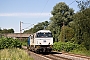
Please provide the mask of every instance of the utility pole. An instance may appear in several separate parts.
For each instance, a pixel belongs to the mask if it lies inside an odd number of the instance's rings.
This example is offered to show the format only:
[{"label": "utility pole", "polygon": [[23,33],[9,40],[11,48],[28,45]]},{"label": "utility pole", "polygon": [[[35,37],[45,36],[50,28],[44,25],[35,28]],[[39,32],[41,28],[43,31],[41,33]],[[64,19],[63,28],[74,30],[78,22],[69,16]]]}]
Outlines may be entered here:
[{"label": "utility pole", "polygon": [[22,33],[22,23],[24,23],[20,21],[20,33]]},{"label": "utility pole", "polygon": [[22,38],[22,23],[24,23],[20,21],[20,41]]},{"label": "utility pole", "polygon": [[20,41],[21,39],[21,35],[22,31],[21,28],[22,30],[21,26],[22,28],[21,24],[22,22],[20,20]]},{"label": "utility pole", "polygon": [[65,43],[65,25],[63,20],[63,40]]},{"label": "utility pole", "polygon": [[25,24],[32,24],[30,23],[24,23],[20,21],[20,33],[22,33],[22,30],[26,29],[32,26],[33,25],[35,24],[33,24],[27,27],[22,29],[22,23]]},{"label": "utility pole", "polygon": [[20,34],[21,32],[21,20],[20,22]]}]

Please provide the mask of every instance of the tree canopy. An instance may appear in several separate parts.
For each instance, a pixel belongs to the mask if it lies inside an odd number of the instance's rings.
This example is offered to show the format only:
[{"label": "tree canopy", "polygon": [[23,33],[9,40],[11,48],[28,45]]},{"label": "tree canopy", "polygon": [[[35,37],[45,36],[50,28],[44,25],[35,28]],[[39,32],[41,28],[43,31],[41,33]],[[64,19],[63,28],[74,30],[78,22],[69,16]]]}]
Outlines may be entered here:
[{"label": "tree canopy", "polygon": [[56,4],[56,6],[54,6],[52,11],[51,12],[52,16],[53,15],[50,19],[52,21],[58,25],[58,26],[62,27],[64,21],[65,25],[67,25],[71,20],[72,22],[72,17],[74,13],[74,10],[72,8],[68,8],[70,7],[63,2],[59,2],[61,3]]},{"label": "tree canopy", "polygon": [[75,14],[73,20],[74,18],[74,29],[75,30],[76,42],[79,44],[87,45],[90,49],[90,8],[88,8],[82,11],[83,12],[78,12]]},{"label": "tree canopy", "polygon": [[84,10],[88,8],[90,8],[90,0],[83,0],[79,1],[76,1],[78,4],[79,9],[80,7],[80,11]]},{"label": "tree canopy", "polygon": [[1,34],[6,33],[14,33],[14,29],[10,28],[12,29],[1,29],[0,27],[0,32]]},{"label": "tree canopy", "polygon": [[[68,25],[69,23],[70,22],[74,19],[72,19],[74,12],[75,11],[71,8],[68,8],[70,7],[63,2],[61,2],[59,3],[54,6],[52,11],[51,12],[52,16],[53,15],[50,19],[50,23],[51,23],[48,28],[53,32],[56,32],[54,33],[53,34],[54,37],[57,41],[59,36],[60,34],[61,28],[63,25],[63,21],[64,23],[64,25]],[[55,35],[55,33],[56,33],[56,34]]]}]

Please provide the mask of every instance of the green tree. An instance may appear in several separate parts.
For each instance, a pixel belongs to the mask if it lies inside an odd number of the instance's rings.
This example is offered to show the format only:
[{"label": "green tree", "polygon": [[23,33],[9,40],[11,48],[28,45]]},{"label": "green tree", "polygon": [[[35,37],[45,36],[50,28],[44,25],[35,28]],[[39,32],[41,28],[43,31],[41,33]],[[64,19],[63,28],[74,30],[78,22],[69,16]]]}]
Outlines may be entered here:
[{"label": "green tree", "polygon": [[80,44],[84,45],[87,49],[90,49],[90,8],[88,8],[82,11],[83,12],[78,12],[75,14],[73,20],[74,18],[74,23],[75,23],[74,27],[75,31],[75,38],[77,43]]},{"label": "green tree", "polygon": [[3,29],[1,33],[8,33],[8,30],[7,29]]},{"label": "green tree", "polygon": [[49,29],[52,33],[54,40],[55,41],[53,42],[58,41],[58,37],[60,33],[60,26],[57,26],[53,21],[51,22],[50,23],[47,29]]},{"label": "green tree", "polygon": [[24,33],[34,33],[40,30],[46,29],[48,27],[49,23],[50,22],[47,21],[39,23],[32,28],[28,30],[24,31]]},{"label": "green tree", "polygon": [[8,33],[14,33],[14,29],[8,29]]},{"label": "green tree", "polygon": [[59,36],[59,41],[64,42],[69,42],[67,41],[73,42],[72,39],[74,36],[74,29],[73,29],[70,27],[66,26],[62,26],[60,35]]},{"label": "green tree", "polygon": [[0,32],[1,34],[2,30],[0,27]]},{"label": "green tree", "polygon": [[59,2],[61,3],[56,4],[56,7],[55,5],[52,12],[51,10],[51,14],[54,16],[49,19],[54,22],[55,23],[57,23],[55,24],[61,27],[62,27],[64,21],[65,25],[68,25],[69,22],[72,21],[72,17],[74,13],[74,10],[68,7],[68,5],[67,5],[63,2]]},{"label": "green tree", "polygon": [[7,33],[14,33],[14,29],[10,28],[12,29],[0,29],[0,33],[2,34]]},{"label": "green tree", "polygon": [[67,24],[73,20],[72,17],[74,13],[74,10],[70,8],[68,8],[70,7],[63,2],[61,2],[59,3],[54,6],[52,11],[51,12],[52,16],[53,15],[50,19],[51,24],[49,25],[49,29],[53,32],[55,32],[53,35],[56,40],[57,40],[59,35],[60,35],[61,28],[63,25],[63,21],[65,25],[69,25]]},{"label": "green tree", "polygon": [[86,9],[89,8],[90,8],[90,0],[83,0],[79,1],[75,1],[78,3],[78,7],[79,7],[81,11]]}]

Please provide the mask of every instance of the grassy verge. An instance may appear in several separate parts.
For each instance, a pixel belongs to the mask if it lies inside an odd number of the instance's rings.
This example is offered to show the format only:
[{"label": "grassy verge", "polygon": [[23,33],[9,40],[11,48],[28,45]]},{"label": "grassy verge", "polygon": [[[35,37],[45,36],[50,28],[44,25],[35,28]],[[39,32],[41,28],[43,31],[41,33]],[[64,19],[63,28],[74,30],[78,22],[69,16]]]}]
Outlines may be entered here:
[{"label": "grassy verge", "polygon": [[14,48],[10,49],[4,49],[0,50],[0,56],[1,54],[0,58],[2,58],[0,60],[32,60],[34,59],[30,57],[27,53],[26,51],[25,53],[25,51],[18,48]]},{"label": "grassy verge", "polygon": [[81,50],[75,49],[77,50],[73,50],[68,53],[72,53],[77,54],[88,56],[90,56],[90,50]]}]

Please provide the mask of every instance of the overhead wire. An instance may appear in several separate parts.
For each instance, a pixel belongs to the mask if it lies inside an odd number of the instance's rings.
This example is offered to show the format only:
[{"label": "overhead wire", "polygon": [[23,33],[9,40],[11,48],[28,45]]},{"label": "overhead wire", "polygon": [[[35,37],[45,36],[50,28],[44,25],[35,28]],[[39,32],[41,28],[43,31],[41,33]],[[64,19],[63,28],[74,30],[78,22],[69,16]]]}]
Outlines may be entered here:
[{"label": "overhead wire", "polygon": [[20,30],[23,30],[28,29],[30,27],[34,25],[35,24],[28,23],[20,22],[23,24],[31,24],[27,27]]},{"label": "overhead wire", "polygon": [[[40,15],[42,14],[45,8],[48,3],[49,0],[46,1],[48,2],[46,2],[44,7],[41,12]],[[22,29],[22,30],[27,29],[33,25],[35,24],[33,24],[27,27]],[[32,24],[30,23],[22,23],[25,24]],[[39,18],[39,17],[38,16],[38,18]]]},{"label": "overhead wire", "polygon": [[77,1],[75,0],[73,1],[68,5],[74,4],[73,3]]},{"label": "overhead wire", "polygon": [[[47,0],[39,16],[41,16],[47,5],[49,1],[50,0]],[[39,17],[38,16],[38,18],[39,18]]]},{"label": "overhead wire", "polygon": [[23,30],[28,29],[30,27],[34,25],[33,23],[32,25],[31,25],[27,27],[22,29]]},{"label": "overhead wire", "polygon": [[46,6],[47,5],[49,0],[47,0],[47,1],[41,13],[43,12]]}]

